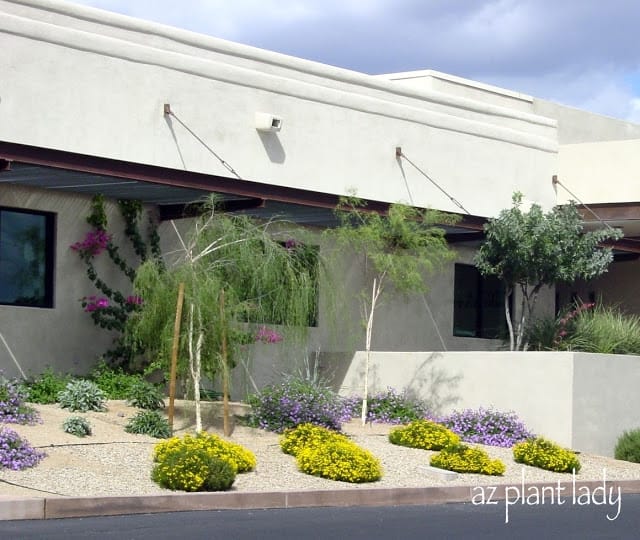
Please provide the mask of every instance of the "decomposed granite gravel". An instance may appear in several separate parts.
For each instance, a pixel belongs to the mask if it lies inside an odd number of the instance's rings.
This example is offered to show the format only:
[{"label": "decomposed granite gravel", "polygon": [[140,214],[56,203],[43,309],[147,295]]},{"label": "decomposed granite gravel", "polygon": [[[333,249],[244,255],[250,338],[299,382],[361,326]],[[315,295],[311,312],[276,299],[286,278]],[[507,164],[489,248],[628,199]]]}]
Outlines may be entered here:
[{"label": "decomposed granite gravel", "polygon": [[[43,422],[32,426],[8,425],[27,439],[30,444],[45,451],[48,456],[35,467],[21,471],[0,470],[0,497],[23,497],[137,495],[169,493],[151,481],[152,451],[158,440],[147,436],[127,434],[123,427],[137,411],[120,401],[110,401],[106,412],[83,413],[92,425],[93,435],[81,438],[62,432],[62,421],[72,414],[56,405],[36,405]],[[484,447],[492,458],[499,458],[507,465],[506,473],[498,478],[479,475],[446,475],[430,468],[429,459],[433,452],[395,446],[388,442],[387,435],[392,426],[378,424],[361,426],[358,421],[353,421],[343,427],[356,443],[372,452],[383,464],[383,478],[378,482],[366,484],[353,484],[312,477],[298,471],[293,457],[280,452],[279,435],[236,425],[229,439],[248,448],[257,455],[256,471],[238,475],[232,489],[241,492],[296,490],[322,490],[401,487],[472,486],[545,482],[572,482],[572,475],[549,472],[515,463],[510,449]],[[580,454],[582,468],[575,480],[640,480],[640,465],[592,455]],[[193,425],[188,403],[177,402],[175,427],[177,434],[193,431]],[[204,429],[221,433],[219,418],[204,424]]]}]

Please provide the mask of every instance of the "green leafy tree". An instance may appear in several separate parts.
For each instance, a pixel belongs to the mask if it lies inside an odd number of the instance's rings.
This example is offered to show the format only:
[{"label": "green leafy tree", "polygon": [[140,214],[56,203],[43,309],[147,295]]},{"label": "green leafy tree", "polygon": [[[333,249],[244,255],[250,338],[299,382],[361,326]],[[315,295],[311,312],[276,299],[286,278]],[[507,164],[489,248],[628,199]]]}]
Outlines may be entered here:
[{"label": "green leafy tree", "polygon": [[[545,214],[539,205],[533,204],[528,212],[522,211],[522,194],[514,193],[512,208],[501,211],[498,217],[489,221],[485,226],[486,237],[475,258],[475,263],[482,276],[496,276],[504,282],[505,290],[504,306],[506,320],[509,332],[511,350],[525,350],[529,347],[525,339],[527,327],[531,320],[540,290],[545,286],[551,286],[561,282],[571,282],[577,279],[591,279],[604,273],[612,260],[611,248],[600,247],[605,240],[618,240],[622,235],[620,231],[608,228],[584,232],[582,218],[574,203],[555,207]],[[509,296],[516,290],[520,291],[521,299],[520,315],[515,328],[510,310]]]},{"label": "green leafy tree", "polygon": [[333,230],[328,231],[328,235],[336,239],[338,247],[348,249],[364,256],[366,268],[370,269],[371,282],[361,293],[363,317],[366,329],[365,339],[366,359],[363,387],[362,422],[366,422],[368,394],[368,378],[375,311],[383,294],[392,290],[405,294],[426,292],[428,288],[425,276],[440,268],[444,263],[453,259],[454,254],[449,248],[445,238],[445,231],[436,225],[454,224],[458,217],[432,210],[424,210],[401,204],[392,204],[384,215],[367,210],[363,201],[352,196],[342,198],[336,212],[340,225]]},{"label": "green leafy tree", "polygon": [[259,340],[272,342],[280,336],[276,331],[265,332],[264,324],[278,324],[284,333],[293,336],[298,332],[304,334],[316,310],[316,284],[314,270],[301,262],[302,243],[286,244],[278,241],[277,227],[271,222],[265,223],[216,211],[213,200],[206,213],[196,220],[190,232],[183,236],[174,225],[180,247],[178,261],[165,269],[153,260],[148,260],[138,269],[134,283],[136,291],[144,300],[143,306],[130,317],[127,329],[127,340],[138,350],[145,350],[156,358],[158,367],[168,368],[171,355],[176,299],[180,282],[185,284],[183,319],[180,343],[180,358],[189,360],[179,366],[183,373],[188,372],[193,382],[196,411],[196,430],[201,431],[200,408],[200,382],[202,373],[212,381],[220,374],[227,380],[229,371],[236,365],[241,345]]}]

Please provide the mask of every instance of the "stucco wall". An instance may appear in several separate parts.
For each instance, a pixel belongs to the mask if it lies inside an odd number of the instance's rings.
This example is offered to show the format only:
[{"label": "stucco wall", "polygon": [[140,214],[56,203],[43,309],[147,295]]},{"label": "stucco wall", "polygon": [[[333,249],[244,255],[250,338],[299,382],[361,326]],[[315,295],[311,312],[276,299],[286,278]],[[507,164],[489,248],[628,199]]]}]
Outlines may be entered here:
[{"label": "stucco wall", "polygon": [[[555,198],[548,180],[555,171],[556,134],[555,121],[524,112],[432,90],[416,91],[366,75],[285,56],[66,3],[38,0],[0,1],[0,40],[5,54],[0,57],[0,70],[7,75],[0,82],[0,140],[226,176],[229,172],[175,121],[166,121],[162,104],[169,103],[177,115],[246,179],[339,194],[353,187],[361,197],[392,202],[409,200],[408,183],[414,204],[448,210],[459,210],[451,201],[407,164],[396,160],[394,147],[399,146],[473,214],[491,216],[510,204],[512,191],[519,189],[531,199],[548,206]],[[259,134],[253,125],[256,111],[281,115],[284,126],[279,133]],[[478,188],[492,197],[476,197]]]},{"label": "stucco wall", "polygon": [[[636,139],[563,145],[559,154],[558,171],[560,180],[572,190],[584,203],[611,203],[640,201],[640,183],[637,178],[640,167],[640,126],[637,126]],[[572,198],[564,189],[558,189],[558,203],[564,203]]]},{"label": "stucco wall", "polygon": [[[96,327],[87,313],[83,311],[79,300],[84,296],[99,294],[86,276],[86,267],[75,252],[70,249],[70,245],[81,240],[90,227],[85,220],[90,211],[90,197],[3,185],[0,188],[0,205],[53,212],[56,216],[54,305],[53,309],[29,307],[0,306],[0,329],[13,353],[27,375],[39,374],[47,365],[55,366],[56,371],[67,371],[77,373],[86,373],[111,344],[112,337],[108,331]],[[103,253],[94,262],[100,277],[113,288],[120,290],[126,295],[131,293],[131,284],[109,260],[107,254]],[[114,242],[122,248],[123,257],[133,257],[132,252],[124,235],[118,209],[112,202],[107,201],[105,206]],[[19,372],[5,347],[0,343],[0,368],[5,376],[18,376]]]},{"label": "stucco wall", "polygon": [[[635,382],[640,372],[640,357],[564,352],[450,352],[394,353],[372,352],[369,378],[371,392],[383,391],[389,386],[399,389],[405,389],[430,403],[434,412],[440,414],[467,408],[490,407],[503,411],[515,411],[528,428],[563,445],[580,451],[612,456],[616,441],[623,431],[639,427],[640,419],[637,413],[640,401]],[[351,357],[324,357],[324,369],[332,375],[343,395],[361,394],[366,353],[360,351]]]}]

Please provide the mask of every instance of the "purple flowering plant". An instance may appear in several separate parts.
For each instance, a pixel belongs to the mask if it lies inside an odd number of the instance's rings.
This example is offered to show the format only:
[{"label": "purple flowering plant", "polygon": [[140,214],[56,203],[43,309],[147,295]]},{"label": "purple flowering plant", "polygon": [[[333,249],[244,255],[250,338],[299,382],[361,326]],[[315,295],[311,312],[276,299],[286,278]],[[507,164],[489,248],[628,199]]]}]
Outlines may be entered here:
[{"label": "purple flowering plant", "polygon": [[[401,424],[408,423],[412,421],[431,417],[428,406],[422,401],[409,396],[406,391],[399,392],[389,386],[385,391],[379,392],[369,397],[367,401],[367,422],[374,423]],[[342,399],[352,418],[360,417],[360,413],[362,404],[362,398],[358,396],[353,396]]]},{"label": "purple flowering plant", "polygon": [[33,408],[24,403],[27,397],[27,392],[26,388],[15,380],[0,379],[0,423],[27,424],[34,424],[40,421],[39,413]]},{"label": "purple flowering plant", "polygon": [[275,330],[263,326],[259,328],[254,337],[254,342],[260,342],[270,344],[281,342],[283,340],[283,336]]},{"label": "purple flowering plant", "polygon": [[112,237],[104,230],[100,229],[92,229],[86,234],[84,239],[71,245],[71,249],[77,252],[83,260],[85,259],[89,259],[100,254],[106,250]]},{"label": "purple flowering plant", "polygon": [[351,411],[344,405],[343,401],[334,391],[329,388],[302,378],[291,377],[281,383],[268,386],[262,389],[259,393],[249,396],[248,401],[252,408],[248,421],[249,425],[278,433],[301,424],[308,423],[339,431],[343,423],[351,419]]},{"label": "purple flowering plant", "polygon": [[47,454],[34,448],[24,439],[23,439],[13,430],[3,425],[0,429],[0,468],[4,468],[14,470],[20,470],[37,465]]},{"label": "purple flowering plant", "polygon": [[517,416],[515,412],[502,412],[489,408],[479,408],[453,412],[441,420],[442,424],[461,437],[462,441],[508,448],[520,442],[530,439],[534,436]]}]

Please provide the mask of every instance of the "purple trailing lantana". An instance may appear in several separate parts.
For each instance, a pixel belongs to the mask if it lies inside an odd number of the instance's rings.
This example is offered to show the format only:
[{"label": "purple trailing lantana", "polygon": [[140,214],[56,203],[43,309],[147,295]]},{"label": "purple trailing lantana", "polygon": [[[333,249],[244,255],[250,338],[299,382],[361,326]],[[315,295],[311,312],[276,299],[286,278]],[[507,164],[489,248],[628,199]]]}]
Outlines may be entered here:
[{"label": "purple trailing lantana", "polygon": [[40,415],[36,410],[24,403],[27,396],[26,390],[15,380],[2,380],[0,383],[0,423],[25,424],[34,424],[40,421]]},{"label": "purple trailing lantana", "polygon": [[47,454],[34,448],[25,440],[20,437],[14,430],[6,427],[0,427],[0,468],[4,468],[14,470],[20,470],[37,465]]},{"label": "purple trailing lantana", "polygon": [[535,436],[524,425],[514,412],[500,412],[490,408],[488,409],[480,408],[476,410],[470,409],[454,412],[442,419],[441,423],[460,436],[463,441],[501,447],[509,447]]}]

